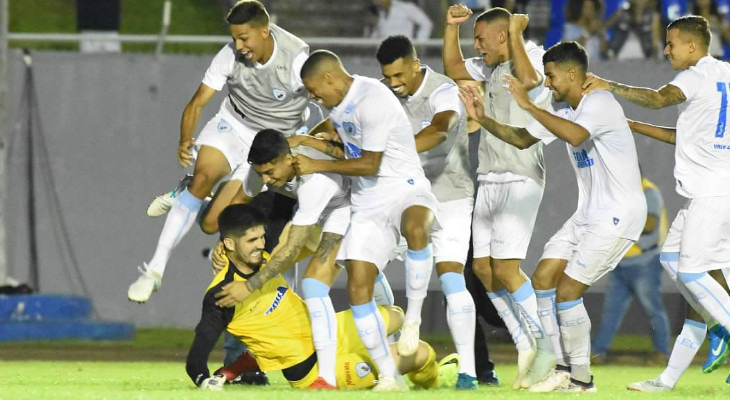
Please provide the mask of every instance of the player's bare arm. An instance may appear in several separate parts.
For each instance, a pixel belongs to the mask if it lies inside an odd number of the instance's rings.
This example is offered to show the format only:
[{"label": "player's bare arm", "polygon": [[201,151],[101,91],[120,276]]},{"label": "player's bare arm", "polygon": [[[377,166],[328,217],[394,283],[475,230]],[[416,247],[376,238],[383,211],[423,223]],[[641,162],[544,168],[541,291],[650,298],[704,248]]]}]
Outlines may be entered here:
[{"label": "player's bare arm", "polygon": [[509,41],[512,59],[515,75],[521,82],[523,82],[528,90],[539,86],[542,82],[542,77],[532,64],[529,59],[526,51],[523,37],[523,33],[529,22],[529,17],[524,14],[514,14],[510,16],[508,32],[509,32]]},{"label": "player's bare arm", "polygon": [[193,134],[201,115],[202,111],[215,94],[215,90],[201,83],[195,93],[186,106],[183,112],[181,122],[178,152],[177,153],[178,161],[182,167],[186,168],[192,166],[195,160],[192,154],[191,149],[194,144]]},{"label": "player's bare arm", "polygon": [[271,259],[267,262],[266,267],[261,269],[245,282],[232,282],[222,287],[221,291],[215,294],[216,298],[216,305],[223,307],[231,307],[245,300],[250,294],[259,289],[267,282],[293,266],[296,262],[309,237],[313,231],[314,225],[301,226],[299,225],[291,225],[286,243],[271,255]]},{"label": "player's bare arm", "polygon": [[461,87],[459,96],[465,107],[469,116],[492,134],[501,140],[520,149],[525,149],[540,141],[534,137],[524,128],[517,127],[500,123],[484,114],[484,105],[483,98],[474,87]]},{"label": "player's bare arm", "polygon": [[595,90],[607,90],[636,104],[648,108],[658,109],[682,103],[687,99],[684,94],[678,87],[671,85],[665,85],[658,89],[654,89],[630,86],[601,78],[592,73],[588,73],[587,78],[583,85],[583,94],[589,93]]},{"label": "player's bare arm", "polygon": [[313,148],[336,159],[344,159],[345,157],[342,143],[330,141],[332,140],[321,139],[306,135],[299,135],[287,138],[290,147],[305,146]]},{"label": "player's bare arm", "polygon": [[459,121],[459,114],[454,111],[443,111],[433,115],[430,125],[419,131],[415,138],[417,152],[422,152],[427,151],[439,145],[447,139],[448,133]]},{"label": "player's bare arm", "polygon": [[444,70],[446,75],[455,80],[468,79],[472,79],[466,68],[464,58],[460,48],[459,33],[459,25],[468,20],[472,13],[469,8],[461,4],[457,4],[449,7],[446,13],[446,21],[444,34],[443,51],[443,56]]},{"label": "player's bare arm", "polygon": [[676,144],[676,128],[664,127],[654,125],[631,120],[627,120],[629,126],[632,131],[661,141],[672,145]]},{"label": "player's bare arm", "polygon": [[300,155],[296,156],[294,163],[299,174],[304,175],[319,172],[329,172],[343,175],[358,176],[367,176],[374,175],[378,172],[382,158],[383,153],[362,150],[362,157],[342,160],[316,160]]}]

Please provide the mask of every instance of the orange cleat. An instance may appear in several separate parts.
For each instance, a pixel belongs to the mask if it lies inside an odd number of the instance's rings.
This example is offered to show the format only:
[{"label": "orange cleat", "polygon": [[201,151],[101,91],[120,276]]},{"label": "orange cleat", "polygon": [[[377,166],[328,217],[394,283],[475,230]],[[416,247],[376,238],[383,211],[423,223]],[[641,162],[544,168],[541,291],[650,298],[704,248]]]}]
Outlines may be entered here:
[{"label": "orange cleat", "polygon": [[323,378],[322,377],[318,377],[308,388],[308,389],[313,390],[337,390],[337,387],[330,384]]}]

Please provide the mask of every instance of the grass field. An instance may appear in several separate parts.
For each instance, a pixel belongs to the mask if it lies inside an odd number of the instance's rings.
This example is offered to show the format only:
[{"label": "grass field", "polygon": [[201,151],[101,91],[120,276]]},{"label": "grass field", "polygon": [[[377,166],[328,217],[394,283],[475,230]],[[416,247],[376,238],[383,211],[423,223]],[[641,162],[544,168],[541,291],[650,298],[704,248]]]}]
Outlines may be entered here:
[{"label": "grass field", "polygon": [[[212,399],[235,398],[263,400],[276,399],[315,399],[319,400],[336,399],[410,399],[433,400],[492,398],[497,399],[542,398],[563,398],[576,395],[554,394],[537,394],[511,391],[508,386],[516,371],[515,365],[501,365],[497,370],[503,380],[501,387],[482,387],[476,392],[459,392],[445,388],[433,391],[423,391],[406,393],[336,392],[309,392],[290,389],[279,373],[270,374],[271,386],[261,387],[227,386],[224,392],[207,392],[195,388],[186,375],[183,363],[159,362],[89,362],[67,361],[0,361],[0,399],[6,400],[27,399],[98,399]],[[593,368],[599,393],[588,395],[593,399],[642,399],[652,396],[664,399],[727,399],[730,394],[730,386],[724,383],[725,376],[722,370],[710,375],[703,375],[698,367],[693,367],[684,377],[673,393],[653,394],[629,392],[624,388],[626,383],[655,376],[661,371],[660,367],[601,366]]]}]

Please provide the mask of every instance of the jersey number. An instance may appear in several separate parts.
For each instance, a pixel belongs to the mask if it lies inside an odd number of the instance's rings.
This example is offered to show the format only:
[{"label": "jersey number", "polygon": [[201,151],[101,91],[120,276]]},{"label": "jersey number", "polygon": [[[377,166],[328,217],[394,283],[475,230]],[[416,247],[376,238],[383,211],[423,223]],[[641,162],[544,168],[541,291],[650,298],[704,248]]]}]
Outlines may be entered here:
[{"label": "jersey number", "polygon": [[728,92],[727,87],[730,83],[727,84],[723,82],[716,82],[717,89],[721,94],[721,102],[718,121],[715,134],[715,138],[723,138],[725,133],[727,113],[728,99]]}]

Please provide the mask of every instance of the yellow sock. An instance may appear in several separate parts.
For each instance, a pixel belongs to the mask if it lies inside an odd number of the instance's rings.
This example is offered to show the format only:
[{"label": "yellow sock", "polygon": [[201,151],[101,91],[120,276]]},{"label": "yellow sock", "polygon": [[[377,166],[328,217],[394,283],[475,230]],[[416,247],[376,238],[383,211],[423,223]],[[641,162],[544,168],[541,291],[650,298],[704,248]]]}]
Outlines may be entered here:
[{"label": "yellow sock", "polygon": [[408,373],[407,376],[412,383],[419,387],[427,389],[438,388],[438,364],[436,360],[436,354],[433,348],[427,343],[426,343],[429,353],[426,363],[417,370]]}]

